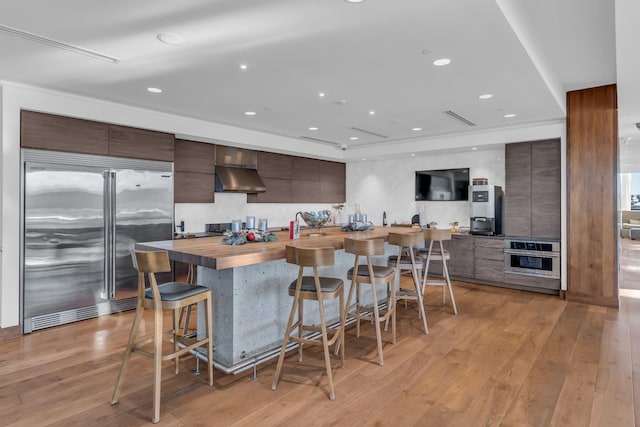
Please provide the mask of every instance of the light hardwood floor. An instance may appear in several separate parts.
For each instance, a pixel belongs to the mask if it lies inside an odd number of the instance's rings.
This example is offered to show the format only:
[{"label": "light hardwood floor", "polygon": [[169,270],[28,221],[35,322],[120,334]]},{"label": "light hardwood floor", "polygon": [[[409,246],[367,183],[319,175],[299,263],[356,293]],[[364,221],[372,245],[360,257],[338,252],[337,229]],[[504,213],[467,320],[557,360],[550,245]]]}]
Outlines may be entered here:
[{"label": "light hardwood floor", "polygon": [[[347,335],[345,368],[340,369],[334,359],[335,402],[327,399],[327,383],[320,349],[305,349],[305,365],[299,365],[294,354],[287,357],[277,391],[271,391],[275,361],[259,366],[257,382],[252,380],[249,372],[233,376],[215,372],[214,387],[206,386],[204,374],[197,378],[191,374],[196,362],[190,357],[182,362],[183,372],[174,376],[171,362],[166,363],[163,376],[160,426],[299,426],[303,425],[370,426],[526,426],[634,426],[640,405],[638,395],[640,384],[640,300],[622,297],[620,310],[565,302],[554,296],[454,282],[459,315],[440,305],[440,288],[428,288],[427,311],[430,334],[424,336],[415,305],[399,306],[398,344],[384,343],[385,366],[377,366],[375,333],[372,325],[363,324],[363,336],[357,340],[353,327]],[[133,314],[123,313],[41,331],[0,344],[0,425],[109,426],[137,426],[150,424],[152,399],[152,361],[138,355],[133,355],[118,405],[111,406],[110,399]],[[147,316],[145,327],[149,330],[152,317]]]}]

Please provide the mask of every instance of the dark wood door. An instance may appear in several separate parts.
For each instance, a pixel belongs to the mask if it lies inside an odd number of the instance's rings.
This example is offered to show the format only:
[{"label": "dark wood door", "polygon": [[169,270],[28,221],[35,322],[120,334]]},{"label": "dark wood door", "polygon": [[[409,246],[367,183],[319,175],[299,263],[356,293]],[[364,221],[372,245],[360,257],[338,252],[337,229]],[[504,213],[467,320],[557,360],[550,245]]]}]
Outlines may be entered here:
[{"label": "dark wood door", "polygon": [[529,142],[519,143],[507,144],[505,148],[505,179],[506,183],[505,187],[504,204],[504,234],[508,236],[522,236],[526,237],[532,235],[531,220],[532,195],[531,190],[531,145]]},{"label": "dark wood door", "polygon": [[531,168],[532,172],[531,187],[532,210],[531,217],[532,237],[560,239],[561,235],[561,213],[560,209],[561,197],[561,158],[560,141],[556,140],[537,141],[531,145]]},{"label": "dark wood door", "polygon": [[109,155],[119,157],[136,158],[140,159],[157,160],[172,162],[174,161],[174,135],[155,131],[115,125],[109,125]]},{"label": "dark wood door", "polygon": [[103,155],[108,155],[108,124],[103,123],[23,110],[21,114],[21,147],[88,154]]}]

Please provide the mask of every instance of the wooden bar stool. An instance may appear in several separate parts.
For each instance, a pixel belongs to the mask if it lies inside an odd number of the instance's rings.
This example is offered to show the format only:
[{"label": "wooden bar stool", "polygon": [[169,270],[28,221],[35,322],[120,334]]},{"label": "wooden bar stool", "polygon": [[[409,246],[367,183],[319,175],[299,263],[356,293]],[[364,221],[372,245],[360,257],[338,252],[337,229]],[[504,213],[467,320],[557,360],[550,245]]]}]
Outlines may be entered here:
[{"label": "wooden bar stool", "polygon": [[[330,392],[329,396],[331,400],[335,399],[334,388],[332,376],[329,346],[335,343],[340,346],[341,354],[341,367],[344,367],[344,327],[345,323],[344,300],[344,282],[340,279],[319,276],[318,267],[335,265],[334,251],[333,247],[315,248],[300,248],[287,246],[285,250],[286,263],[297,264],[299,268],[297,280],[293,281],[288,288],[289,295],[294,297],[272,386],[272,390],[276,390],[285,356],[287,345],[290,341],[299,343],[299,362],[302,362],[303,345],[319,345],[323,346],[325,362]],[[325,315],[324,300],[339,298],[340,321],[338,328],[332,328],[333,334],[329,338]],[[319,303],[320,326],[305,325],[303,321],[303,314],[304,300],[315,300]],[[312,267],[313,276],[304,276],[304,268]],[[320,333],[319,337],[315,338],[304,336],[304,332]],[[296,328],[298,333],[297,337],[290,335]],[[294,322],[296,311],[299,318]]]},{"label": "wooden bar stool", "polygon": [[[129,358],[134,351],[154,359],[153,378],[153,423],[158,423],[160,416],[160,400],[162,361],[175,359],[175,374],[179,373],[179,357],[201,345],[206,348],[208,359],[208,384],[213,386],[212,331],[212,307],[211,292],[207,287],[177,282],[171,282],[158,285],[155,277],[155,273],[170,272],[171,268],[167,251],[142,252],[136,250],[133,254],[134,267],[138,270],[138,295],[135,316],[112,398],[111,403],[115,405],[118,401],[118,395],[123,381]],[[178,335],[179,329],[179,314],[181,309],[200,301],[205,304],[206,316],[206,336],[202,339],[191,339]],[[154,315],[154,332],[152,337],[136,342],[138,329],[145,308],[153,309]],[[163,310],[172,310],[173,320],[172,329],[163,333]],[[167,335],[171,335],[173,342],[173,348],[171,352],[163,355],[163,338]],[[148,276],[150,287],[145,290],[145,274]],[[146,351],[141,348],[153,343],[152,351]],[[180,348],[180,342],[184,347]]]},{"label": "wooden bar stool", "polygon": [[[416,258],[415,253],[416,249],[423,246],[424,242],[423,234],[419,232],[405,234],[397,233],[388,233],[388,242],[389,244],[398,246],[398,255],[393,255],[388,257],[388,266],[396,269],[398,278],[398,285],[399,289],[396,295],[396,301],[405,300],[403,301],[412,300],[417,301],[419,318],[422,319],[425,334],[428,334],[428,328],[423,301],[423,293],[420,284],[420,274],[421,264],[416,263]],[[410,271],[414,284],[414,289],[407,289],[400,287],[400,276],[403,271]]]},{"label": "wooden bar stool", "polygon": [[[360,319],[371,320],[375,325],[379,362],[380,366],[384,365],[381,330],[380,323],[392,320],[392,343],[396,344],[396,315],[395,310],[396,292],[394,280],[395,276],[395,269],[385,266],[372,265],[372,256],[384,255],[384,241],[380,239],[373,239],[363,240],[344,238],[344,251],[355,255],[354,266],[347,273],[347,278],[351,280],[351,284],[347,302],[346,313],[356,318],[356,336],[360,337]],[[372,306],[368,307],[361,305],[360,284],[370,284],[372,291]],[[376,289],[377,284],[386,284],[387,288],[386,295],[386,309],[380,309]],[[355,290],[356,300],[355,304],[350,304]],[[361,256],[365,258],[366,264],[359,265]],[[350,314],[353,309],[354,313]]]},{"label": "wooden bar stool", "polygon": [[[429,242],[428,246],[419,250],[420,255],[423,261],[422,286],[422,293],[424,294],[427,285],[441,286],[443,289],[443,305],[446,304],[446,291],[448,288],[452,304],[454,314],[458,314],[448,270],[447,261],[450,260],[450,253],[444,249],[443,241],[447,240],[451,240],[451,233],[450,229],[424,229],[424,240]],[[442,261],[442,271],[443,279],[439,280],[433,279],[428,279],[428,274],[430,261]]]}]

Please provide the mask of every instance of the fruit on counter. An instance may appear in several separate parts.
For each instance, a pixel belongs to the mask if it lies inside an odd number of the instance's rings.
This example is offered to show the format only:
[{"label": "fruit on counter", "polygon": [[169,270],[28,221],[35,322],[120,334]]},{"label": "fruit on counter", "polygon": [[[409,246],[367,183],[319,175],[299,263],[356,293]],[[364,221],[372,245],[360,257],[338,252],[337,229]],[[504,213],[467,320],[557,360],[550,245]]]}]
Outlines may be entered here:
[{"label": "fruit on counter", "polygon": [[255,239],[255,234],[253,232],[249,232],[246,237],[248,241],[254,241]]}]

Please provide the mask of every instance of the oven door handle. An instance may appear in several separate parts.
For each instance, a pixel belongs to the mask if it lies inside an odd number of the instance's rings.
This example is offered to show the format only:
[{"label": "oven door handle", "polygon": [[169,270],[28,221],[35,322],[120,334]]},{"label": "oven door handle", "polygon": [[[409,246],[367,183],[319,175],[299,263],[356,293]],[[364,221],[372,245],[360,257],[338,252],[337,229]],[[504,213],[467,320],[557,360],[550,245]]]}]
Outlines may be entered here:
[{"label": "oven door handle", "polygon": [[512,249],[505,249],[503,253],[508,254],[538,257],[549,258],[559,258],[560,256],[559,252],[541,251],[532,251]]}]

